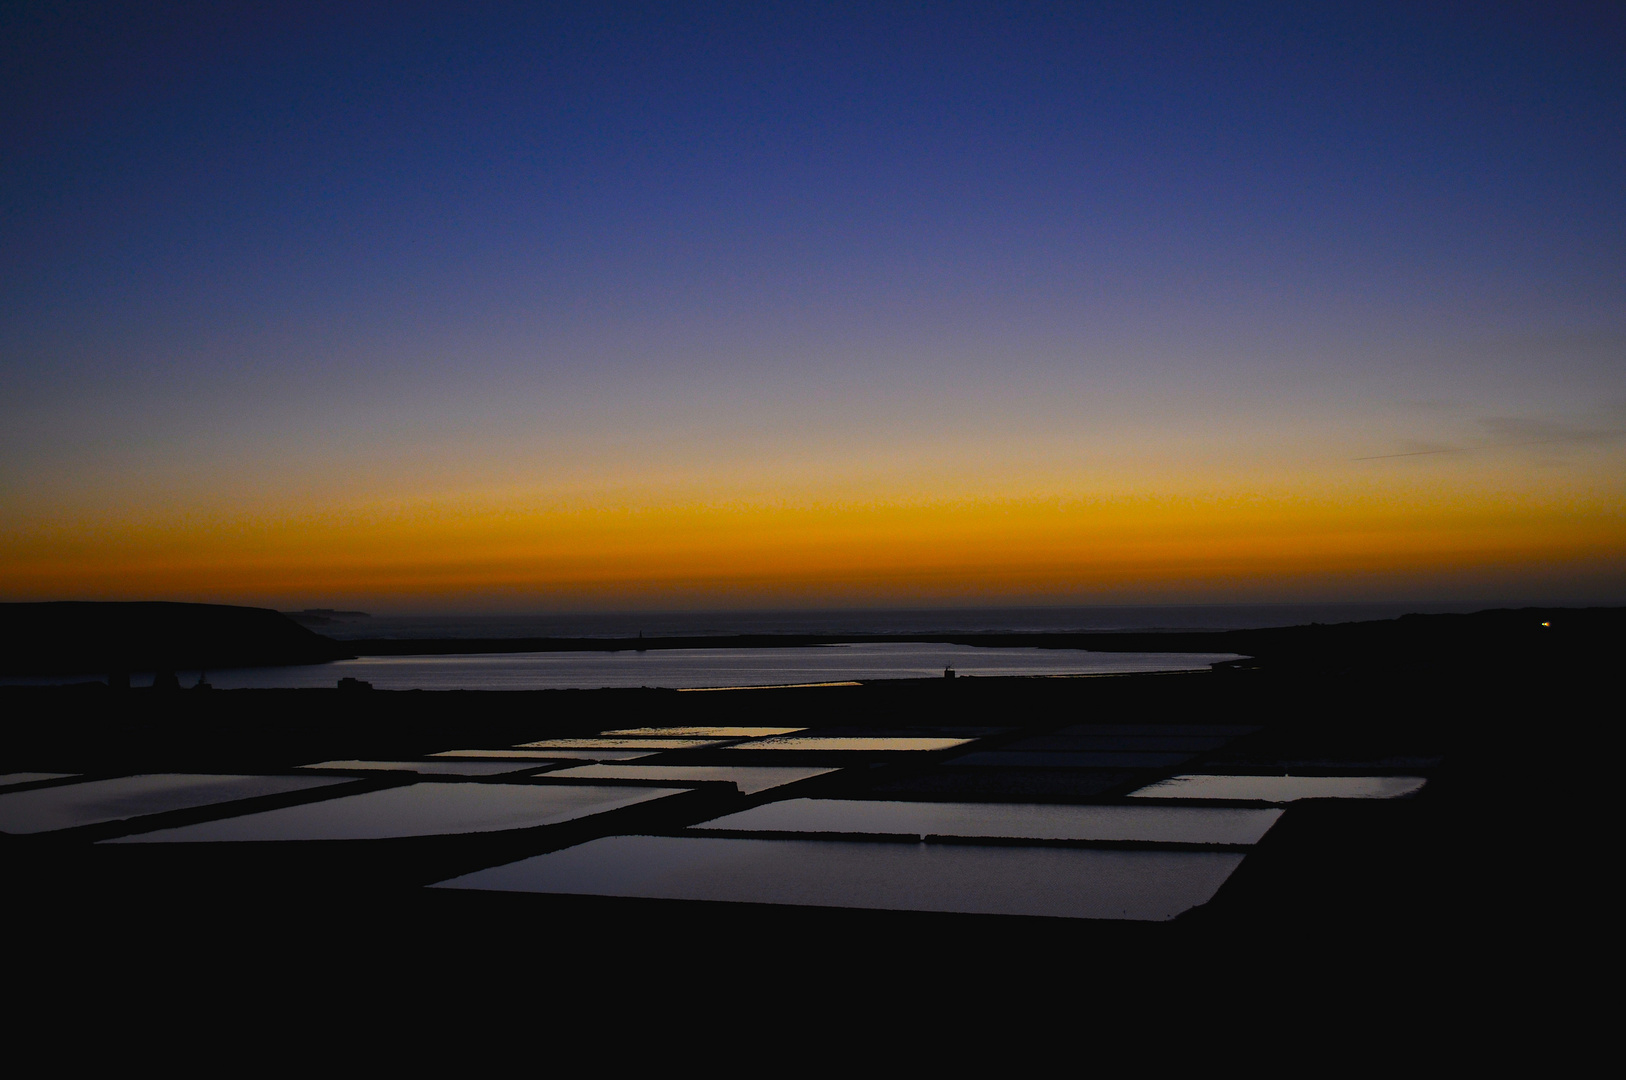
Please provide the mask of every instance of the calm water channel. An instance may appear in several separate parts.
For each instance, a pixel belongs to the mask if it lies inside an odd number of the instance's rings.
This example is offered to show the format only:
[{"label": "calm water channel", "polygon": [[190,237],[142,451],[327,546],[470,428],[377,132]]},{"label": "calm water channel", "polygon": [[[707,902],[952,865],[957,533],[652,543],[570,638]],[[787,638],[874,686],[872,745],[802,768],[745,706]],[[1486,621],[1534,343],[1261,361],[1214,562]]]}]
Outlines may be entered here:
[{"label": "calm water channel", "polygon": [[[1215,662],[1235,658],[1232,654],[1117,653],[1025,648],[996,648],[924,643],[867,643],[790,648],[744,649],[734,648],[601,652],[567,652],[361,658],[318,665],[209,671],[207,681],[217,689],[332,687],[342,678],[356,678],[390,690],[518,690],[647,686],[684,689],[797,684],[859,680],[941,677],[949,665],[961,676],[1034,676],[1200,670]],[[199,672],[179,672],[183,688],[196,682]],[[138,675],[132,681],[137,686],[152,679]]]}]

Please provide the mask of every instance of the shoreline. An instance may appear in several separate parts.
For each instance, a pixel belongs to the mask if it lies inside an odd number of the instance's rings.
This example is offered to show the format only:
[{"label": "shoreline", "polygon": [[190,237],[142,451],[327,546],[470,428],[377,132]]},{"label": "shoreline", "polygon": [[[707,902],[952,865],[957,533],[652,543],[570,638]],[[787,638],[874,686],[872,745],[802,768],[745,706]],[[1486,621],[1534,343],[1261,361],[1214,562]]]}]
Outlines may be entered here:
[{"label": "shoreline", "polygon": [[[1510,888],[1462,847],[1461,822],[1492,820],[1507,797],[1503,760],[1529,752],[1516,737],[1559,688],[1583,696],[1606,686],[1608,666],[1590,660],[1619,650],[1620,622],[1609,634],[1559,634],[1546,649],[1520,633],[1525,662],[1512,664],[1480,634],[1430,634],[1428,647],[1409,652],[1390,633],[1386,660],[1341,651],[1346,633],[1304,633],[1298,653],[1282,648],[1242,667],[1107,677],[916,679],[742,690],[341,691],[336,688],[128,694],[83,687],[7,687],[10,720],[0,731],[0,772],[59,775],[21,786],[40,791],[103,778],[159,774],[297,775],[314,762],[436,762],[453,750],[478,751],[529,769],[512,748],[543,740],[591,740],[624,728],[775,724],[823,738],[951,737],[976,743],[912,756],[878,751],[802,750],[796,763],[824,773],[774,793],[750,796],[714,780],[679,781],[690,790],[619,817],[501,834],[348,841],[105,845],[96,841],[233,816],[230,808],[0,838],[19,908],[35,929],[18,954],[28,971],[143,964],[159,941],[167,971],[208,963],[222,943],[273,960],[286,950],[346,955],[352,985],[387,994],[405,971],[461,987],[469,977],[503,986],[513,949],[423,951],[424,934],[477,927],[484,938],[521,942],[549,927],[549,959],[573,971],[681,970],[696,991],[730,993],[736,971],[757,961],[766,935],[796,942],[795,955],[866,956],[889,988],[926,993],[939,986],[1042,985],[1058,963],[1154,980],[1167,970],[1207,979],[1216,956],[1258,972],[1300,971],[1305,987],[1342,995],[1338,984],[1301,959],[1371,949],[1413,963],[1429,985],[1468,979],[1482,940],[1475,911],[1533,929],[1524,885]],[[1131,792],[1190,771],[1236,775],[1416,775],[1428,783],[1408,799],[1294,801],[1209,902],[1159,923],[639,898],[425,889],[459,874],[625,834],[683,840],[697,823],[787,798],[1087,807],[1135,804]],[[525,784],[550,789],[629,781],[622,765],[620,778],[578,779],[560,763],[535,762],[536,775],[463,779],[376,772],[348,779],[360,791],[408,790],[415,785]],[[783,750],[690,746],[638,759],[651,768],[783,767]],[[1084,757],[1123,737],[1161,743],[1213,737],[1214,743],[1185,742],[1180,763]],[[923,841],[913,836],[838,840],[942,854],[1012,846],[998,840]],[[838,986],[862,994],[867,970],[841,961]],[[563,989],[544,991],[549,1008],[573,1009]],[[298,800],[266,796],[267,811]],[[1045,859],[1078,848],[1050,843]],[[200,1002],[184,983],[175,1000]],[[121,897],[111,922],[105,898]]]}]

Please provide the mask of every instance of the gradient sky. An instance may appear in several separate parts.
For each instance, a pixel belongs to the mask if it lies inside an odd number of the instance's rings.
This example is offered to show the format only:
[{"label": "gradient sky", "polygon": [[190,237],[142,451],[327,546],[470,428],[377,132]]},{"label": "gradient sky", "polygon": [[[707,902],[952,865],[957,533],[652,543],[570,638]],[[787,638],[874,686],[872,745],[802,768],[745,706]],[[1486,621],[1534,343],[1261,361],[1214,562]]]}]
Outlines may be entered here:
[{"label": "gradient sky", "polygon": [[0,599],[170,599],[413,610],[1423,599],[1626,602],[1626,10],[1618,5],[1008,4],[753,5],[17,4],[0,18]]}]

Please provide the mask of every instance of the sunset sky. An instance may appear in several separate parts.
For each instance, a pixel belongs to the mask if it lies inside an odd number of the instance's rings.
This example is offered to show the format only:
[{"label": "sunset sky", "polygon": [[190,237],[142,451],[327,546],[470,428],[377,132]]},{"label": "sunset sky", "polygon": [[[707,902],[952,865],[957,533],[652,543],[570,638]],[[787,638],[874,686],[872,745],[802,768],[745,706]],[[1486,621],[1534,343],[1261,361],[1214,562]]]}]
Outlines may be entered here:
[{"label": "sunset sky", "polygon": [[0,11],[0,600],[158,599],[420,611],[1451,599],[1514,603],[1626,602],[1626,8],[1609,4],[948,4],[798,5],[19,4]]}]

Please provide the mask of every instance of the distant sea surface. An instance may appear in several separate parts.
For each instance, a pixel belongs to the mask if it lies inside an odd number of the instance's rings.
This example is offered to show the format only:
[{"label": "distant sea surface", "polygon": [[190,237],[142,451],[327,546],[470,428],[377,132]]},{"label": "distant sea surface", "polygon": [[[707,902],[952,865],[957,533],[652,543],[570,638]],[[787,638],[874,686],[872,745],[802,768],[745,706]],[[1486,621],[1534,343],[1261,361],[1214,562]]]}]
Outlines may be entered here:
[{"label": "distant sea surface", "polygon": [[336,640],[454,638],[614,638],[794,634],[823,635],[1114,632],[1228,630],[1386,619],[1410,613],[1472,612],[1499,605],[1483,603],[1383,603],[1168,606],[1130,606],[758,612],[716,612],[514,615],[375,615],[306,622],[312,629]]},{"label": "distant sea surface", "polygon": [[[332,687],[342,678],[356,678],[385,690],[519,690],[649,686],[679,689],[782,685],[861,680],[941,677],[946,666],[967,677],[1084,675],[1201,669],[1235,656],[1227,653],[1106,653],[1072,649],[994,648],[903,641],[785,648],[713,648],[409,656],[366,656],[326,664],[208,671],[207,682],[220,689]],[[338,640],[463,638],[610,638],[797,634],[818,636],[999,633],[1138,632],[1242,629],[1391,618],[1410,612],[1473,611],[1486,605],[1345,604],[1160,607],[1028,608],[1003,609],[539,615],[300,615],[313,630]],[[106,679],[104,672],[78,678],[0,679],[0,683],[54,683]],[[178,671],[182,686],[192,686],[204,672]],[[152,673],[133,673],[132,686],[151,685]]]},{"label": "distant sea surface", "polygon": [[[757,649],[733,648],[482,654],[441,656],[367,657],[316,665],[207,672],[208,683],[219,689],[333,687],[339,678],[355,678],[389,690],[524,690],[647,686],[680,689],[786,685],[880,679],[941,678],[947,666],[962,676],[1031,676],[1201,670],[1215,662],[1235,658],[1234,654],[1112,653],[1062,649],[992,648],[926,643],[863,643],[859,644]],[[196,683],[198,672],[179,672],[182,687]],[[135,676],[132,685],[150,684],[151,677]]]}]

